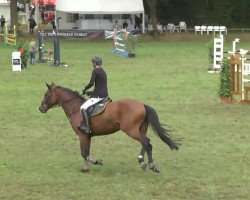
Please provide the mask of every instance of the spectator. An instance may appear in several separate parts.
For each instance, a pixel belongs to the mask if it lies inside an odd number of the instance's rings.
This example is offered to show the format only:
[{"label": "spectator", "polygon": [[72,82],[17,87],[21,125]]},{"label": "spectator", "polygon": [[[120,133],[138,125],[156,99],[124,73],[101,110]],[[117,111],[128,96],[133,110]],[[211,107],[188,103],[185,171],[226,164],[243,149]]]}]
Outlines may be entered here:
[{"label": "spectator", "polygon": [[113,26],[113,29],[120,30],[121,29],[121,25],[119,24],[117,20],[116,20]]},{"label": "spectator", "polygon": [[163,35],[163,27],[160,23],[159,21],[157,24],[157,29],[161,35],[162,33]]},{"label": "spectator", "polygon": [[134,28],[135,30],[138,26],[138,29],[141,29],[141,20],[136,14],[135,17],[135,24]]},{"label": "spectator", "polygon": [[0,19],[1,25],[1,30],[3,31],[4,30],[4,26],[6,22],[4,16],[2,15]]},{"label": "spectator", "polygon": [[35,54],[37,50],[36,45],[35,47],[36,43],[35,41],[32,37],[30,44],[29,50],[30,60],[30,64],[34,65],[35,61]]},{"label": "spectator", "polygon": [[128,24],[126,20],[124,20],[123,25],[123,29],[127,29],[128,28]]},{"label": "spectator", "polygon": [[30,34],[33,34],[34,33],[34,29],[37,24],[34,18],[32,17],[30,17],[28,21],[29,21],[29,24]]},{"label": "spectator", "polygon": [[43,10],[41,13],[42,24],[45,24],[45,15]]},{"label": "spectator", "polygon": [[56,31],[56,27],[55,20],[51,21],[51,23],[54,31],[55,29]]}]

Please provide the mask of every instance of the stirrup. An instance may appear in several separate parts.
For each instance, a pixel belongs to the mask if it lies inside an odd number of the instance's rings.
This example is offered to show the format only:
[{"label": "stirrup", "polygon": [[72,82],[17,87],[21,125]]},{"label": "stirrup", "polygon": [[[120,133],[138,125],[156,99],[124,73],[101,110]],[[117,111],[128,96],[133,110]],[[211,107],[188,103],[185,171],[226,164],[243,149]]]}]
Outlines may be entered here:
[{"label": "stirrup", "polygon": [[88,134],[89,132],[90,134],[90,130],[89,127],[83,124],[82,124],[79,126],[78,127],[79,130],[84,132]]}]

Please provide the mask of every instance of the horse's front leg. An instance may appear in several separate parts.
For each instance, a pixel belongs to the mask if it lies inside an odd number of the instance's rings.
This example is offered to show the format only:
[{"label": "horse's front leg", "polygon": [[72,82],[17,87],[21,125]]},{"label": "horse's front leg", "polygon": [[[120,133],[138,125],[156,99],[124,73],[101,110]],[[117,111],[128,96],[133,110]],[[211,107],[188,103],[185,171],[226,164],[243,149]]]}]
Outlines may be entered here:
[{"label": "horse's front leg", "polygon": [[82,172],[88,172],[90,168],[89,154],[90,150],[91,137],[88,136],[88,135],[81,133],[79,135],[80,144],[81,154],[84,159],[84,161],[83,165],[81,169]]},{"label": "horse's front leg", "polygon": [[98,165],[103,165],[104,163],[102,159],[96,159],[89,157],[87,159],[91,164]]},{"label": "horse's front leg", "polygon": [[91,137],[85,134],[81,133],[79,135],[80,142],[81,154],[84,159],[84,163],[81,169],[82,172],[88,172],[90,168],[90,164],[101,165],[105,164],[104,163],[102,159],[96,159],[92,158],[89,156],[91,140]]}]

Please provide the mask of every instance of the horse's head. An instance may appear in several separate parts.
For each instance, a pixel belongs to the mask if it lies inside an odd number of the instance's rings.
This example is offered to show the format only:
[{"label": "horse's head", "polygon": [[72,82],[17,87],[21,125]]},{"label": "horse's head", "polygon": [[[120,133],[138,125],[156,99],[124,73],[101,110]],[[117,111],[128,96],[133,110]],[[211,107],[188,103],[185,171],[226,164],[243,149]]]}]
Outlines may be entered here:
[{"label": "horse's head", "polygon": [[49,89],[45,92],[44,99],[42,101],[40,106],[39,109],[42,113],[46,113],[49,109],[59,104],[58,98],[55,92],[55,89],[58,87],[53,83],[50,85],[46,83],[46,84],[48,88]]}]

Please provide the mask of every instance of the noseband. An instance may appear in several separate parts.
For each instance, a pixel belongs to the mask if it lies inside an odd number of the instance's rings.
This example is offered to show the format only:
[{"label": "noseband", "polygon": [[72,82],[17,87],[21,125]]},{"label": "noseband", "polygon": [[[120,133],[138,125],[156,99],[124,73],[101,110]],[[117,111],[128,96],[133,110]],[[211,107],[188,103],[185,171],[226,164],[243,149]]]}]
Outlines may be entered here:
[{"label": "noseband", "polygon": [[[48,106],[46,103],[43,105],[41,106],[47,111],[52,108],[57,107],[61,107],[66,104],[70,102],[71,101],[78,99],[79,99],[79,97],[75,97],[70,99],[69,99],[62,102],[61,101],[57,104],[52,106]],[[73,112],[74,113],[76,107],[76,103],[72,111],[72,112],[71,111],[68,117],[69,119],[71,116]],[[46,97],[46,102],[47,100],[51,95],[52,93],[52,91],[50,90]]]}]

